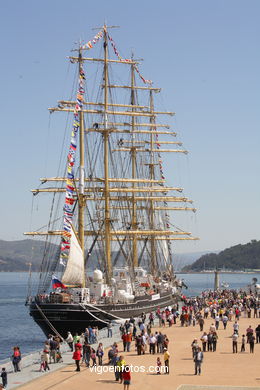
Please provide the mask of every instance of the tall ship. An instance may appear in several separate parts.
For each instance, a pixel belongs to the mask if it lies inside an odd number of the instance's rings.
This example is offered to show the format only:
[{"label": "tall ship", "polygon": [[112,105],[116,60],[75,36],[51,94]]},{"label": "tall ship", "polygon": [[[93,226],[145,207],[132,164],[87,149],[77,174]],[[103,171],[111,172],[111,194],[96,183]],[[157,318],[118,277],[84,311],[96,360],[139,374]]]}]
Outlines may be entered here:
[{"label": "tall ship", "polygon": [[[41,178],[39,188],[31,190],[35,196],[45,192],[51,195],[49,222],[45,227],[24,234],[44,238],[45,246],[36,295],[27,297],[30,314],[46,335],[56,333],[64,337],[68,331],[80,333],[88,326],[105,327],[111,322],[138,316],[173,304],[180,295],[182,282],[177,279],[173,269],[172,240],[195,240],[191,233],[176,227],[171,220],[175,212],[195,212],[192,201],[183,195],[183,188],[167,186],[162,156],[168,153],[188,153],[176,139],[176,134],[166,120],[175,113],[156,110],[156,98],[161,90],[153,85],[152,81],[145,78],[140,70],[140,59],[122,57],[111,34],[112,28],[104,25],[90,41],[78,44],[71,52],[69,59],[71,66],[75,68],[75,79],[72,99],[58,101],[57,106],[49,108],[52,115],[57,112],[67,115],[67,126],[60,146],[60,166],[55,176]],[[87,55],[96,52],[100,53],[97,57]]]}]

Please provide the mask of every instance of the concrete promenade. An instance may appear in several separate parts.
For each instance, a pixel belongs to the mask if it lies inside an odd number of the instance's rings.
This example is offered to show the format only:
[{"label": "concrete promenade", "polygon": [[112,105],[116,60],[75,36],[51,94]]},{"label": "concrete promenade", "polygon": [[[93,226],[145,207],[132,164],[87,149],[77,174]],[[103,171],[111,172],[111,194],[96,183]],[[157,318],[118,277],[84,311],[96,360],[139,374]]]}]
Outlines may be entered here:
[{"label": "concrete promenade", "polygon": [[[159,329],[170,338],[169,351],[171,355],[170,362],[170,375],[157,375],[153,372],[157,356],[163,361],[163,356],[158,354],[152,355],[148,354],[137,356],[132,342],[132,352],[122,354],[129,365],[133,365],[136,371],[143,367],[141,372],[132,372],[132,382],[130,388],[146,390],[153,388],[163,390],[170,389],[175,390],[223,390],[227,389],[232,390],[260,390],[260,344],[256,344],[254,354],[249,354],[249,345],[246,343],[246,352],[234,354],[232,352],[232,344],[233,322],[229,322],[225,331],[221,323],[218,332],[217,352],[205,352],[201,376],[194,376],[194,363],[191,357],[191,343],[195,337],[200,339],[202,333],[197,325],[193,327],[181,327],[178,321],[177,325]],[[92,390],[114,390],[115,386],[122,390],[124,386],[114,381],[114,372],[104,372],[100,374],[85,367],[81,366],[81,372],[75,372],[75,366],[72,360],[72,354],[68,352],[65,356],[65,364],[56,371],[53,370],[59,366],[51,364],[51,373],[37,373],[37,379],[33,380],[32,371],[40,367],[29,367],[20,373],[9,375],[9,389],[19,386],[20,390],[82,390],[88,388]],[[240,321],[239,338],[239,352],[241,343],[241,336],[250,325],[254,328],[260,323],[260,319],[250,319],[242,317]],[[205,321],[204,331],[208,331],[210,324],[214,321],[210,318]],[[122,352],[122,343],[118,349]],[[105,362],[107,362],[107,353],[105,353]],[[109,339],[107,345],[112,345]]]},{"label": "concrete promenade", "polygon": [[[54,372],[63,369],[73,362],[72,358],[72,354],[69,347],[65,342],[61,346],[62,358],[62,362],[53,364],[49,364],[50,368],[50,372],[43,373],[39,371],[40,365],[40,358],[41,352],[36,352],[22,356],[21,372],[15,373],[13,371],[13,367],[12,362],[8,360],[0,362],[0,368],[5,367],[8,373],[8,389],[14,389],[20,387],[29,382],[34,381]],[[100,342],[103,342],[104,348],[108,347],[113,343],[121,339],[121,336],[119,330],[119,325],[114,327],[113,328],[113,337],[107,339],[107,329],[99,330],[99,336]],[[96,348],[98,344],[92,344],[93,348]],[[43,334],[43,336],[43,346],[45,339]],[[0,382],[1,384],[1,377]]]}]

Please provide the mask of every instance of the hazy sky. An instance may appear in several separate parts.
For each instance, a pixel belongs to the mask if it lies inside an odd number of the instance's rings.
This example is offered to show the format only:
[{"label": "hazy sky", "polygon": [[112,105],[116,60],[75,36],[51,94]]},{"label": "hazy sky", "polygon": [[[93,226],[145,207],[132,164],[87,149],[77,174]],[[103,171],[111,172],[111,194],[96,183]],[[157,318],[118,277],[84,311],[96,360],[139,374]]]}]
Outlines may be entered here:
[{"label": "hazy sky", "polygon": [[1,3],[0,21],[1,61],[0,79],[2,175],[0,239],[10,240],[23,239],[23,234],[30,226],[32,199],[29,189],[38,187],[39,178],[45,175],[46,149],[51,136],[56,143],[59,134],[50,134],[48,107],[55,105],[60,98],[67,97],[64,85],[68,69],[67,57],[77,40],[87,41],[93,37],[92,27],[100,27],[105,22],[121,27],[111,33],[124,57],[129,57],[133,50],[137,58],[144,58],[141,69],[146,78],[153,79],[155,86],[162,87],[162,96],[165,107],[176,112],[175,122],[182,141],[190,153],[188,157],[180,156],[177,174],[167,159],[166,176],[180,175],[186,189],[184,193],[194,200],[194,204],[198,209],[196,215],[189,216],[187,229],[200,237],[200,241],[182,243],[176,247],[178,252],[188,252],[223,249],[229,246],[260,238],[260,182],[259,178],[260,162],[259,110],[260,98],[260,26],[259,22],[260,4],[258,0],[241,1],[237,0],[163,0],[159,2],[143,1],[86,1],[48,0],[42,1],[11,0]]}]

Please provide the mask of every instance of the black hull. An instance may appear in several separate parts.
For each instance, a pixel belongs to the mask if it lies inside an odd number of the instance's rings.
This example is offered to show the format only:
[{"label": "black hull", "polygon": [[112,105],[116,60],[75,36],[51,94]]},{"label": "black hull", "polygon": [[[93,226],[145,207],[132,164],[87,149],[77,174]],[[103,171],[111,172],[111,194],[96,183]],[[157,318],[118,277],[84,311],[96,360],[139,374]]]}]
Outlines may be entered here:
[{"label": "black hull", "polygon": [[148,313],[155,310],[159,307],[163,308],[171,305],[176,302],[176,296],[174,296],[170,293],[163,293],[159,299],[153,300],[149,297],[143,297],[133,303],[123,304],[104,304],[96,305],[69,303],[44,303],[36,301],[30,304],[30,314],[34,320],[40,327],[46,336],[50,334],[54,334],[56,330],[62,337],[66,337],[69,330],[72,334],[76,333],[80,334],[85,331],[86,327],[91,326],[96,326],[100,329],[106,327],[108,322],[125,319],[129,319],[131,316],[136,317],[140,316],[142,312]]}]

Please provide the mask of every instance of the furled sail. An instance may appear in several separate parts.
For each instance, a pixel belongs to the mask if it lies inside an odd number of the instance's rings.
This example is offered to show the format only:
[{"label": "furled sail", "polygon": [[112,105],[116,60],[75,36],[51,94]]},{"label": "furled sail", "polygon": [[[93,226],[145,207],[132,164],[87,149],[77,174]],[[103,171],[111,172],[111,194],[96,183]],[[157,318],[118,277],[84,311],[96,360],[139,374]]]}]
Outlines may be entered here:
[{"label": "furled sail", "polygon": [[65,271],[62,278],[62,283],[66,284],[67,285],[82,285],[83,278],[84,274],[84,257],[82,249],[76,236],[73,227],[71,230],[70,249]]}]

